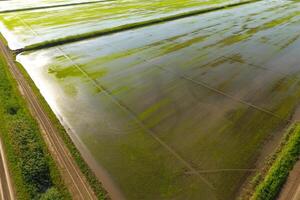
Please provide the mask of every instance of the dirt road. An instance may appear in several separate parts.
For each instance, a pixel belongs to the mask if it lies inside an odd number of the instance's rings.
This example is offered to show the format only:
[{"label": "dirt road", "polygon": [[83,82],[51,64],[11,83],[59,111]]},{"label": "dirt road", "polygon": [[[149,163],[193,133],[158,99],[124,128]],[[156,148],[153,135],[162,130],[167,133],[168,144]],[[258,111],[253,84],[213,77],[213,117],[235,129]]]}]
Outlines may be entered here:
[{"label": "dirt road", "polygon": [[7,200],[12,200],[16,199],[14,193],[8,170],[7,163],[5,157],[2,141],[0,139],[0,199]]},{"label": "dirt road", "polygon": [[38,122],[42,130],[43,134],[42,134],[46,142],[51,153],[59,168],[64,181],[71,194],[72,198],[76,200],[82,200],[97,199],[93,191],[71,155],[64,142],[57,131],[54,127],[51,121],[42,107],[32,89],[14,62],[13,56],[11,53],[1,41],[0,44],[0,49],[5,57],[8,63],[9,68],[13,76],[16,80],[23,95],[26,100],[33,115]]},{"label": "dirt road", "polygon": [[290,173],[288,179],[285,184],[278,198],[278,200],[299,200],[300,198],[300,161],[298,161],[291,172]]}]

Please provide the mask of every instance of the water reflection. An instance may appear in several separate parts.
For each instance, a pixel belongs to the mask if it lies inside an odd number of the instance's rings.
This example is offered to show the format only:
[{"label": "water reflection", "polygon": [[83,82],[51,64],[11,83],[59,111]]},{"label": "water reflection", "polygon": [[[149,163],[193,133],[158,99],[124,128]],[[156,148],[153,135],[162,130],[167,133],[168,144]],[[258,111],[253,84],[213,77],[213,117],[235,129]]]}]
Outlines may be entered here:
[{"label": "water reflection", "polygon": [[[98,31],[110,30],[117,27],[121,27],[136,23],[155,19],[159,19],[168,16],[186,12],[218,6],[231,4],[242,1],[240,0],[212,0],[206,1],[190,0],[172,1],[174,0],[154,1],[125,0],[121,1],[105,1],[96,5],[95,4],[72,7],[64,7],[40,10],[36,10],[12,13],[8,13],[0,14],[0,20],[5,28],[10,31],[10,34],[15,36],[7,39],[9,46],[13,50],[36,44],[67,37],[68,36],[75,36],[81,34],[91,33]],[[278,4],[278,2],[274,0],[273,4]]]},{"label": "water reflection", "polygon": [[[299,60],[295,55],[299,50],[299,3],[290,3],[292,9],[282,10],[280,4],[259,3],[241,7],[188,18],[144,28],[43,50],[19,54],[17,59],[26,69],[51,107],[84,147],[81,152],[88,151],[96,162],[100,171],[104,168],[127,199],[233,199],[238,193],[249,172],[234,169],[255,169],[261,162],[258,157],[266,154],[265,142],[278,137],[292,117],[300,98]],[[216,173],[210,173],[206,170],[216,170]]]}]

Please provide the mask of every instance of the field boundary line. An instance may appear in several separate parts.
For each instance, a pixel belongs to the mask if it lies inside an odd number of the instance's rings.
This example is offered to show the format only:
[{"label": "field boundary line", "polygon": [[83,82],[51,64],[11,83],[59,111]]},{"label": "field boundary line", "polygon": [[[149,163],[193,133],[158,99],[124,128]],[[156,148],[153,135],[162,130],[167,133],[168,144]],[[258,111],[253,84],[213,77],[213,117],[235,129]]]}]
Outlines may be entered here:
[{"label": "field boundary line", "polygon": [[133,119],[140,127],[152,137],[162,146],[172,155],[179,161],[187,168],[200,178],[209,188],[210,189],[214,191],[215,187],[199,173],[198,173],[196,169],[182,157],[171,147],[163,141],[156,135],[154,131],[147,127],[144,123],[140,121],[136,115],[124,104],[119,100],[112,95],[111,92],[104,87],[97,81],[91,78],[85,70],[84,70],[66,54],[61,48],[57,47],[63,54],[67,60],[69,60],[75,68],[77,68],[94,86],[105,93],[105,95],[109,97],[112,101],[115,104],[129,115],[129,117]]},{"label": "field boundary line", "polygon": [[238,59],[235,59],[231,57],[226,56],[222,56],[223,58],[236,62],[241,64],[245,64],[258,69],[270,72],[277,74],[278,74],[282,75],[286,77],[290,80],[300,80],[299,78],[292,78],[290,74],[284,73],[278,70],[275,70],[269,69],[263,66],[257,65],[259,64],[254,64],[246,62],[239,61]]},{"label": "field boundary line", "polygon": [[28,22],[26,22],[20,17],[16,14],[15,17],[19,19],[20,22],[24,25],[36,36],[40,37],[40,36],[37,32],[33,30],[31,26],[26,23]]},{"label": "field boundary line", "polygon": [[[77,68],[87,79],[91,81],[94,86],[102,91],[113,100],[114,103],[118,105],[121,109],[127,112],[137,123],[157,141],[163,146],[178,159],[186,165],[190,166],[189,169],[193,169],[190,173],[198,175],[210,188],[214,190],[215,189],[205,178],[201,176],[200,171],[196,170],[188,163],[175,151],[159,138],[156,135],[152,130],[145,126],[143,122],[141,122],[138,118],[127,106],[122,103],[117,99],[104,87],[97,81],[91,78],[88,73],[84,70],[71,58],[67,55],[62,48],[58,46],[57,48],[73,66]],[[204,83],[200,84],[206,88],[227,97],[235,101],[240,103],[245,104],[250,107],[260,111],[268,114],[281,120],[286,120],[284,119],[283,119],[279,116],[265,109],[259,107],[247,102],[240,99],[238,99],[228,94],[210,86]],[[156,67],[164,71],[169,72],[170,72],[176,75],[177,77],[187,79],[185,80],[192,81],[198,85],[201,83],[196,82],[192,79],[184,75],[179,75],[174,72],[173,71],[164,69],[162,66],[158,65],[153,65]],[[149,61],[142,57],[137,57],[145,62],[149,62]]]},{"label": "field boundary line", "polygon": [[[274,117],[289,123],[293,121],[289,119],[285,119],[269,110],[255,105],[251,103],[235,97],[234,96],[220,90],[211,86],[208,84],[202,81],[197,81],[188,76],[184,74],[182,75],[175,72],[171,70],[167,69],[166,69],[162,66],[158,64],[154,64],[154,68],[155,67],[162,70],[163,71],[169,72],[173,74],[178,77],[194,83],[195,84],[206,88],[217,93],[233,100],[234,101],[238,102],[252,108],[261,112],[263,112]],[[138,58],[144,61],[145,62],[150,63],[151,61],[152,60],[147,60],[147,58],[138,56]],[[239,62],[226,56],[220,56],[226,59],[231,59],[232,61]],[[110,45],[108,45],[109,47],[113,48],[115,48]],[[260,67],[258,66],[252,66],[255,67]],[[118,50],[123,50],[119,48]],[[275,73],[274,69],[273,72],[274,73]],[[261,0],[257,0],[259,1]]]},{"label": "field boundary line", "polygon": [[[204,170],[198,170],[198,172],[202,174],[202,173],[204,174],[211,173],[215,173],[230,172],[255,172],[259,170],[260,169],[237,169],[239,168],[235,169],[233,168],[231,169],[220,169]],[[193,174],[193,172],[187,172],[184,174]]]},{"label": "field boundary line", "polygon": [[197,81],[185,75],[178,75],[177,73],[167,69],[163,68],[162,66],[156,65],[159,68],[167,72],[168,72],[172,73],[181,78],[194,83],[195,84],[204,87],[221,95],[231,99],[234,101],[241,103],[250,107],[256,110],[260,111],[277,118],[284,121],[289,122],[291,122],[291,120],[284,119],[280,116],[266,109],[260,107],[248,102],[241,99],[235,97],[220,90],[208,85],[208,84],[202,81]]}]

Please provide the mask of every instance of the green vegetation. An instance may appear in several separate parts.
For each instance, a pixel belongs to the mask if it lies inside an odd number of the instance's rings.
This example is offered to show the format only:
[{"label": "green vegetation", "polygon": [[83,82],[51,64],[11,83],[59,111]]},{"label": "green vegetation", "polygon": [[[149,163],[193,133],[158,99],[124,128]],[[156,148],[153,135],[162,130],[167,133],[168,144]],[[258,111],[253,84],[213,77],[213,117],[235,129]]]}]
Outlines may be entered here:
[{"label": "green vegetation", "polygon": [[[201,181],[196,180],[195,176],[186,176],[187,171],[177,158],[168,152],[170,148],[181,155],[185,160],[197,169],[203,170],[216,169],[254,169],[258,157],[265,152],[264,147],[271,137],[276,139],[280,137],[300,99],[300,83],[292,76],[282,75],[252,66],[263,61],[268,61],[268,55],[263,54],[258,58],[257,53],[248,50],[264,47],[265,52],[272,53],[278,50],[269,44],[269,48],[249,40],[258,37],[275,38],[283,33],[290,37],[297,33],[280,29],[275,25],[271,26],[266,23],[289,16],[292,11],[279,16],[274,16],[278,10],[265,13],[266,8],[259,10],[254,6],[255,10],[239,17],[239,21],[253,28],[262,24],[266,26],[253,33],[248,39],[238,41],[244,45],[241,52],[231,51],[239,47],[230,42],[223,44],[223,39],[235,35],[238,30],[246,30],[250,28],[238,27],[234,17],[225,19],[212,18],[208,17],[209,24],[216,24],[212,30],[203,31],[203,21],[195,17],[176,23],[172,26],[168,23],[136,30],[133,38],[131,31],[111,36],[95,38],[86,42],[69,44],[61,46],[59,51],[55,48],[23,53],[18,58],[45,96],[50,103],[54,100],[47,95],[60,97],[64,100],[55,104],[63,120],[67,121],[98,163],[105,168],[128,199],[169,199],[191,197],[188,199],[233,199],[249,172],[222,172],[215,174],[206,173],[200,174],[216,188],[212,191]],[[274,17],[260,21],[261,14]],[[235,102],[239,99],[254,105],[250,107],[247,103]],[[217,90],[228,95],[223,97],[215,92]],[[187,31],[178,31],[184,24]],[[240,13],[246,8],[236,8]],[[232,96],[235,101],[228,100],[228,96]],[[256,90],[260,90],[259,95],[253,94]],[[48,62],[43,62],[45,54]],[[271,143],[270,149],[277,147]],[[249,13],[253,16],[249,22]],[[164,143],[156,142],[160,138]],[[78,107],[78,112],[73,110]]]},{"label": "green vegetation", "polygon": [[[288,22],[300,13],[292,11],[278,16],[279,10],[267,12],[254,5],[252,11],[246,7],[228,14],[229,18],[207,17],[208,25],[198,18],[182,20],[175,23],[135,30],[134,38],[131,31],[104,38],[99,37],[82,43],[74,43],[55,48],[44,49],[40,51],[24,52],[17,57],[27,71],[19,66],[34,90],[74,157],[76,161],[96,192],[99,198],[104,199],[105,193],[96,177],[86,164],[67,133],[36,87],[39,87],[47,100],[64,122],[68,123],[74,132],[70,135],[78,138],[88,149],[97,163],[105,169],[122,192],[128,199],[201,199],[233,199],[248,173],[240,169],[251,169],[256,166],[258,155],[264,155],[264,146],[271,136],[278,139],[298,104],[300,97],[298,74],[290,75],[291,69],[287,65],[283,74],[276,72],[276,68],[271,70],[258,67],[261,62],[266,63],[270,57],[279,52],[272,42],[282,42],[278,36],[295,37],[294,27]],[[68,17],[67,22],[73,36],[63,35],[67,38],[46,37],[31,43],[38,46],[27,46],[27,49],[38,49],[43,41],[46,47],[120,31],[110,27],[97,27],[89,33],[77,32],[71,25],[73,18]],[[123,30],[139,27],[170,20],[166,17],[146,22],[133,22],[129,25],[113,23]],[[56,187],[47,187],[39,197],[43,199],[62,198]],[[41,17],[36,22],[33,16],[29,14],[25,21],[29,28],[40,30]],[[5,111],[10,115],[15,115],[20,111],[13,101]],[[48,28],[60,32],[54,27],[66,20],[62,16],[60,21],[52,20]],[[268,180],[272,187],[262,191],[269,193],[273,188],[272,176]],[[260,186],[262,174],[258,174],[254,181]],[[221,170],[217,173],[197,172],[202,170]],[[263,36],[266,43],[260,44],[257,39]],[[106,32],[92,32],[101,28]],[[11,25],[17,31],[18,26]],[[284,24],[286,29],[279,28]],[[179,13],[178,18],[184,17]],[[29,76],[35,81],[36,86]]]},{"label": "green vegetation", "polygon": [[57,189],[52,187],[53,188],[48,189],[41,197],[40,200],[58,200],[63,199],[63,197]]},{"label": "green vegetation", "polygon": [[35,7],[36,6],[30,6],[26,8],[20,7],[13,9],[3,10],[1,11],[0,9],[0,13],[6,13],[17,12],[33,10],[49,9],[50,8],[65,7],[78,5],[93,4],[105,1],[103,0],[100,0],[98,1],[79,2],[70,3],[64,4],[66,3],[61,4],[57,4],[51,5],[53,4],[39,6]]},{"label": "green vegetation", "polygon": [[[23,75],[26,79],[35,93],[44,109],[47,113],[50,119],[60,134],[75,160],[82,172],[85,176],[90,184],[98,199],[106,199],[106,192],[99,181],[96,176],[85,162],[80,153],[72,141],[65,129],[55,115],[34,83],[22,66],[18,63],[16,63]],[[53,176],[54,182],[60,186],[60,191],[53,187],[49,188],[43,195],[42,193],[41,199],[46,199],[50,196],[53,197],[53,195],[61,196],[69,200],[69,194],[65,191],[67,190],[60,179],[58,172],[56,169],[54,161],[51,159],[49,154],[47,153],[47,158],[51,166],[51,176]],[[24,184],[19,175],[21,171],[17,166],[14,160],[14,153],[11,149],[11,144],[3,139],[4,144],[6,144],[5,148],[7,152],[11,152],[11,155],[7,158],[11,161],[10,168],[14,168],[14,181],[19,185],[15,188],[19,191],[17,191],[17,195],[21,197],[28,197]],[[1,54],[0,57],[0,72],[2,71],[6,73],[1,73],[0,80],[3,84],[7,82],[8,86],[12,87],[15,95],[21,103],[21,105],[26,105],[25,101],[20,96],[19,92],[17,88],[16,83],[12,77],[10,77],[10,72],[7,70],[8,68]],[[3,43],[7,45],[6,39],[0,34],[0,38]],[[2,76],[6,76],[7,81],[2,80]],[[45,149],[44,151],[47,152],[46,147],[42,141],[42,144]],[[0,97],[0,103],[2,103],[1,96]],[[1,137],[3,135],[0,130]],[[0,129],[1,131],[1,123],[0,125]],[[30,115],[28,111],[26,112]]]},{"label": "green vegetation", "polygon": [[[206,1],[188,0],[173,1],[169,0],[161,1],[147,1],[133,0],[129,2],[112,1],[104,3],[97,6],[92,5],[78,6],[75,8],[71,6],[61,9],[56,9],[52,8],[50,13],[40,10],[18,12],[17,16],[13,13],[8,13],[0,14],[0,19],[3,23],[3,27],[1,27],[1,32],[6,32],[10,34],[7,36],[12,49],[20,49],[26,47],[26,49],[34,49],[56,45],[109,34],[125,30],[142,27],[167,21],[199,14],[228,7],[240,5],[246,3],[257,1],[258,0],[210,0]],[[53,33],[45,32],[45,29],[51,29]],[[40,37],[34,37],[37,32]],[[83,16],[79,18],[71,16]],[[84,20],[86,23],[79,23]]]},{"label": "green vegetation", "polygon": [[80,34],[67,36],[65,37],[48,40],[42,42],[29,45],[22,49],[17,50],[17,52],[36,50],[55,46],[78,41],[97,37],[111,34],[122,31],[130,30],[131,29],[140,28],[152,25],[182,18],[196,15],[217,10],[240,5],[245,4],[251,2],[258,1],[260,0],[248,0],[244,1],[228,4],[223,4],[212,7],[206,8],[201,8],[194,10],[181,13],[163,17],[147,20],[139,22],[130,23],[110,28],[103,29]]},{"label": "green vegetation", "polygon": [[41,94],[39,90],[31,79],[28,74],[20,64],[16,63],[19,69],[30,85],[42,106],[47,113],[50,119],[60,134],[70,152],[78,165],[80,169],[85,176],[92,188],[99,200],[100,199],[106,199],[106,192],[103,188],[97,177],[89,167],[82,157],[80,153],[72,141],[65,129],[52,110],[44,98]]},{"label": "green vegetation", "polygon": [[285,182],[288,176],[290,171],[298,159],[300,154],[300,124],[296,124],[291,128],[290,128],[284,140],[280,146],[276,154],[271,160],[273,162],[269,162],[269,168],[264,174],[260,173],[255,176],[252,182],[257,185],[253,195],[250,199],[253,200],[274,200],[279,193],[282,186]]},{"label": "green vegetation", "polygon": [[12,178],[14,182],[16,193],[18,199],[49,199],[48,196],[52,199],[71,199],[62,181],[58,171],[46,148],[37,124],[27,108],[25,102],[18,91],[16,83],[9,74],[7,65],[2,55],[0,55],[0,128],[0,135],[3,141],[7,155],[8,164],[11,171]]}]

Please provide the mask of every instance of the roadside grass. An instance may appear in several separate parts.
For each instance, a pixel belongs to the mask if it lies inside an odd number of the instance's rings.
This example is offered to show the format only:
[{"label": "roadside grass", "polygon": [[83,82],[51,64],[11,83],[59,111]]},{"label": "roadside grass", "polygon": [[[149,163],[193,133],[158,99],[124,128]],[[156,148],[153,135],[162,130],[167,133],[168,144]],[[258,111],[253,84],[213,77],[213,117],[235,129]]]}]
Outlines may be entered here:
[{"label": "roadside grass", "polygon": [[104,200],[105,199],[110,199],[107,195],[107,193],[98,179],[94,173],[90,168],[83,158],[67,132],[64,127],[59,120],[46,101],[33,81],[26,71],[20,63],[16,63],[16,65],[27,81],[28,84],[30,85],[42,106],[43,108],[46,112],[52,123],[64,141],[71,154],[75,160],[81,171],[85,176],[86,178],[93,190],[98,199]]},{"label": "roadside grass", "polygon": [[64,141],[64,142],[75,160],[81,171],[85,176],[90,185],[95,193],[98,199],[105,200],[103,199],[108,199],[107,194],[107,192],[103,189],[102,185],[94,173],[90,168],[81,155],[81,154],[78,150],[67,132],[59,120],[46,101],[35,84],[26,71],[20,63],[16,63],[19,69],[30,85],[42,106],[45,111],[46,111],[48,116],[58,132]]},{"label": "roadside grass", "polygon": [[169,21],[201,14],[218,10],[237,6],[253,2],[259,1],[261,0],[242,0],[242,1],[231,3],[219,5],[207,8],[202,8],[189,11],[172,15],[144,21],[138,22],[122,25],[116,27],[104,29],[96,31],[73,35],[68,36],[42,42],[27,46],[22,49],[17,49],[15,53],[19,53],[25,51],[42,49],[64,44],[70,43],[78,41],[97,37],[111,34],[119,32],[133,29],[140,28],[152,25]]},{"label": "roadside grass", "polygon": [[42,136],[37,123],[32,116],[26,105],[25,101],[18,90],[17,84],[10,74],[6,61],[2,54],[0,54],[0,129],[0,135],[3,141],[7,159],[17,199],[21,200],[30,199],[46,199],[50,197],[57,200],[64,199],[71,199],[70,195],[65,187],[54,162],[51,157],[42,138]]},{"label": "roadside grass", "polygon": [[300,152],[300,123],[296,123],[291,126],[288,130],[278,149],[274,155],[269,159],[266,165],[265,169],[255,175],[252,180],[250,184],[253,189],[253,193],[246,199],[255,200],[274,200],[278,195],[290,172],[295,164],[299,158]]},{"label": "roadside grass", "polygon": [[[46,101],[35,84],[21,64],[16,62],[16,66],[17,66],[29,85],[30,85],[33,91],[41,104],[43,108],[47,113],[48,116],[58,132],[64,141],[66,145],[79,167],[81,171],[85,176],[90,185],[95,193],[95,194],[99,200],[109,199],[106,192],[103,188],[100,182],[96,176],[84,160],[80,153],[74,144],[72,140],[59,120]],[[17,84],[14,79],[11,75],[6,64],[4,64],[4,70],[14,86],[14,91],[22,100],[23,105],[26,105],[17,88]],[[62,187],[65,192],[68,189],[63,185],[62,181],[59,176],[59,172],[58,172],[52,176],[56,177],[57,181]],[[0,34],[0,40],[7,46],[9,46],[5,38]],[[55,165],[54,160],[50,159],[53,168],[56,168],[56,163]],[[69,194],[65,194],[66,199],[70,199]],[[1,54],[0,56],[0,62],[4,62]],[[11,157],[12,162],[14,157],[12,153]],[[20,191],[23,191],[22,185],[20,187]],[[10,151],[10,149],[6,147],[6,151]],[[43,143],[45,149],[47,144]],[[1,125],[0,127],[0,136],[1,134]],[[54,194],[53,190],[49,191]],[[1,95],[0,97],[0,105],[1,103]],[[7,142],[4,139],[3,143]],[[51,156],[48,152],[48,156],[51,157]],[[18,179],[18,177],[15,178]],[[1,68],[0,71],[1,73]],[[1,116],[0,119],[1,121]]]}]

